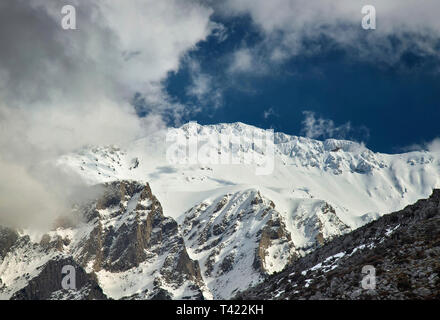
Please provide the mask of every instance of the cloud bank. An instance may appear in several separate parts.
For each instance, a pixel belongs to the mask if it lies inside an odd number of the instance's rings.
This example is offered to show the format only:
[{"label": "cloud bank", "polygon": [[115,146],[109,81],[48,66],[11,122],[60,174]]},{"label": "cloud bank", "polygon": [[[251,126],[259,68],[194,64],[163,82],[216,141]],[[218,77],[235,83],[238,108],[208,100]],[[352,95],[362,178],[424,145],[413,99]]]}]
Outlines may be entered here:
[{"label": "cloud bank", "polygon": [[[61,24],[63,3],[57,0],[6,0],[0,2],[0,174],[1,185],[0,208],[0,224],[33,224],[50,219],[68,208],[67,198],[81,186],[80,180],[49,165],[52,159],[87,144],[120,144],[164,127],[166,122],[178,123],[185,116],[207,104],[222,105],[222,88],[218,85],[214,76],[206,72],[195,61],[190,68],[191,84],[185,92],[199,102],[200,106],[186,106],[177,102],[166,92],[164,82],[170,73],[178,71],[183,58],[201,42],[212,34],[221,42],[228,38],[228,33],[221,24],[212,22],[212,16],[231,18],[248,15],[260,33],[262,38],[252,44],[241,44],[231,49],[229,67],[223,69],[232,78],[247,73],[263,74],[293,57],[300,55],[313,55],[325,51],[323,44],[345,49],[352,58],[388,65],[428,58],[439,59],[440,37],[439,2],[435,0],[408,1],[392,0],[385,1],[373,0],[368,2],[377,8],[377,30],[367,32],[361,28],[363,2],[350,0],[226,0],[222,1],[178,0],[95,0],[70,0],[69,4],[75,6],[77,15],[77,30],[63,30]],[[305,134],[312,137],[334,136],[353,129],[348,125],[337,126],[330,121],[308,114],[305,121]],[[136,92],[139,103],[134,107],[131,103]],[[139,118],[138,113],[148,114],[143,118]]]},{"label": "cloud bank", "polygon": [[[162,116],[171,113],[175,120],[185,112],[184,106],[173,104],[164,90],[162,83],[169,73],[178,70],[181,57],[209,35],[213,28],[210,18],[213,11],[197,1],[161,0],[135,0],[128,2],[115,0],[97,1],[73,0],[68,3],[76,8],[77,30],[64,30],[61,26],[63,2],[55,0],[8,0],[0,2],[0,179],[1,183],[0,214],[0,224],[20,224],[25,221],[29,224],[46,222],[67,209],[66,197],[82,182],[47,164],[59,155],[73,150],[86,144],[116,144],[149,134],[149,130],[156,130],[164,125]],[[149,117],[141,119],[129,102],[135,92],[141,93],[149,107]]]},{"label": "cloud bank", "polygon": [[[247,48],[238,48],[230,67],[242,72],[244,67],[253,71],[250,61],[260,61],[262,55],[268,64],[282,63],[288,59],[300,55],[311,55],[322,52],[326,49],[324,45],[331,49],[337,47],[344,49],[353,58],[391,66],[395,65],[403,61],[412,66],[421,59],[426,58],[440,59],[440,22],[438,15],[440,4],[437,0],[412,1],[390,0],[385,1],[373,0],[367,2],[348,0],[310,0],[227,0],[218,9],[225,17],[247,15],[264,36],[262,41]],[[367,4],[375,6],[377,14],[377,29],[367,31],[362,29],[361,25],[362,17],[361,8]],[[440,71],[437,67],[436,72]]]},{"label": "cloud bank", "polygon": [[440,153],[440,137],[438,137],[429,142],[424,142],[420,144],[413,144],[399,149],[401,150],[398,150],[403,152],[422,151],[428,151],[434,153]]},{"label": "cloud bank", "polygon": [[304,111],[303,113],[305,117],[302,122],[303,128],[302,126],[301,134],[302,134],[309,138],[316,139],[324,139],[331,138],[342,139],[346,139],[365,142],[369,137],[369,129],[363,126],[357,127],[352,126],[351,122],[350,122],[337,126],[332,119],[326,119],[316,115],[316,113],[309,111]]}]

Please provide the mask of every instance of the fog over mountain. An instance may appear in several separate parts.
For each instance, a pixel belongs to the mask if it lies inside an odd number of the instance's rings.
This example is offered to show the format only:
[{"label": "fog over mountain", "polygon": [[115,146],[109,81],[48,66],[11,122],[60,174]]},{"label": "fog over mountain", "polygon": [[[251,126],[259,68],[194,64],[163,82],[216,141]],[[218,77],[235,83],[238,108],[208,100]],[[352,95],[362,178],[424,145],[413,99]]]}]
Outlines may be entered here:
[{"label": "fog over mountain", "polygon": [[[288,267],[322,247],[389,213],[430,195],[433,189],[440,187],[440,154],[432,152],[421,151],[392,155],[375,153],[355,142],[331,139],[321,141],[278,133],[274,133],[273,171],[256,174],[269,153],[266,148],[255,148],[254,137],[263,135],[265,130],[240,123],[203,126],[191,122],[178,129],[187,140],[197,139],[198,159],[210,160],[204,163],[171,163],[166,151],[175,142],[163,143],[166,132],[159,131],[125,146],[91,146],[59,157],[53,165],[66,175],[82,176],[82,193],[68,197],[77,200],[67,214],[60,214],[48,232],[34,227],[23,229],[2,228],[0,239],[2,256],[0,261],[1,297],[5,299],[70,299],[72,293],[63,292],[59,286],[47,287],[44,280],[65,261],[73,261],[85,276],[84,286],[75,298],[152,299],[229,299]],[[219,144],[218,136],[222,132],[241,142],[239,148]],[[221,155],[229,159],[241,159],[241,162],[218,162],[213,155]],[[41,289],[40,296],[30,289],[35,286]],[[186,144],[178,144],[184,153]]]},{"label": "fog over mountain", "polygon": [[[421,225],[436,224],[420,205],[436,205],[437,193],[429,200],[417,203],[440,187],[440,142],[437,127],[431,125],[437,114],[440,40],[439,1],[371,1],[377,12],[377,29],[367,31],[361,27],[363,5],[355,1],[251,0],[202,1],[198,0],[73,0],[68,3],[75,9],[76,29],[63,29],[63,3],[57,0],[3,0],[0,5],[0,299],[231,299],[246,290],[244,297],[277,298],[291,293],[287,288],[276,297],[266,291],[273,283],[273,275],[299,263],[308,267],[322,262],[312,255],[365,228],[388,222],[386,215],[417,202],[415,212],[422,211]],[[403,137],[393,154],[378,152],[368,144],[370,136],[383,137],[395,132]],[[68,263],[78,269],[78,289],[74,292],[60,288],[60,269]],[[351,78],[343,79],[345,69],[359,74],[358,85],[368,96],[354,92]],[[411,96],[401,95],[409,85],[421,96]],[[378,103],[386,93],[391,105],[386,108]],[[374,98],[370,112],[360,102]],[[421,297],[434,295],[417,285]],[[289,124],[289,132],[276,129],[285,121]],[[320,290],[321,297],[339,297]],[[339,83],[329,76],[341,72]],[[432,241],[423,233],[420,241]],[[336,92],[338,101],[329,102]],[[392,81],[396,87],[382,86]],[[402,213],[392,214],[404,220]]]}]

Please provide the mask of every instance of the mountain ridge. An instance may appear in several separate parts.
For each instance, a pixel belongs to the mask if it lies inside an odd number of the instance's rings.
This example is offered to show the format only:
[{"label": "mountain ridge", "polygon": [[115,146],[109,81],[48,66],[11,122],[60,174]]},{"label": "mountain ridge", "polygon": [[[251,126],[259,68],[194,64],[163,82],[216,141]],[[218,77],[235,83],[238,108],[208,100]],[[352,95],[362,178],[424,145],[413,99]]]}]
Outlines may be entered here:
[{"label": "mountain ridge", "polygon": [[[11,298],[15,293],[28,287],[31,279],[38,278],[40,269],[58,257],[71,258],[91,277],[89,284],[77,298],[84,298],[89,294],[91,298],[132,299],[228,299],[282,270],[330,242],[388,213],[398,210],[424,197],[440,184],[440,157],[437,153],[420,152],[392,155],[376,153],[355,142],[331,139],[323,141],[274,133],[274,172],[269,175],[255,175],[258,163],[219,164],[215,163],[174,164],[167,161],[166,130],[124,146],[86,147],[76,153],[68,154],[58,159],[56,165],[63,170],[77,174],[92,188],[101,186],[103,193],[89,204],[76,206],[73,213],[84,218],[81,224],[59,223],[56,228],[45,235],[36,236],[29,233],[0,230],[0,298]],[[237,149],[220,148],[217,137],[224,131],[240,141],[239,150],[250,160],[268,156],[267,151],[253,144],[253,136],[262,137],[266,131],[240,123],[203,126],[192,123],[173,129],[184,134],[187,140],[197,138],[198,151],[207,156],[221,152],[236,155]],[[69,298],[73,296],[58,292],[43,297]],[[23,297],[32,297],[27,290]]]},{"label": "mountain ridge", "polygon": [[[264,282],[237,295],[236,299],[377,299],[440,299],[440,190],[436,188],[428,199],[422,199],[404,209],[384,216],[350,233],[339,237],[299,260],[278,274],[270,277]],[[375,288],[363,288],[362,283],[365,276],[362,269],[366,266],[374,268]]]}]

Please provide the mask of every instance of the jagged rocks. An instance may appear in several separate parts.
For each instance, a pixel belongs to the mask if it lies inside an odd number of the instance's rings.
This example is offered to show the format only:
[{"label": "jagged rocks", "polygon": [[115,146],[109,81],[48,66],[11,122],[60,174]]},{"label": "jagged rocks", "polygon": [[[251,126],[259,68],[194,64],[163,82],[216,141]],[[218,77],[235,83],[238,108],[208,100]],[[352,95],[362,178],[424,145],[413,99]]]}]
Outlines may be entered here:
[{"label": "jagged rocks", "polygon": [[[104,300],[108,298],[103,294],[102,290],[93,276],[86,273],[84,269],[77,264],[71,257],[67,258],[56,258],[48,261],[47,263],[40,267],[41,271],[37,276],[31,279],[25,287],[15,293],[11,298],[11,300],[40,300],[55,299],[59,300],[63,299],[88,300]],[[75,267],[76,289],[74,290],[66,290],[62,288],[62,281],[64,276],[62,272],[63,267],[68,265]]]},{"label": "jagged rocks", "polygon": [[[297,199],[292,212],[282,214],[276,210],[273,202],[254,189],[224,195],[204,201],[187,212],[181,226],[174,220],[164,215],[162,207],[147,184],[131,181],[119,181],[102,185],[103,194],[95,200],[75,207],[76,224],[58,224],[58,228],[37,239],[24,236],[5,228],[0,228],[0,298],[33,299],[182,299],[229,298],[275,274],[276,282],[269,280],[269,287],[260,287],[258,294],[268,298],[281,297],[315,299],[339,298],[344,299],[385,298],[390,295],[397,298],[414,297],[428,298],[437,295],[434,287],[438,285],[439,230],[438,219],[440,192],[434,192],[430,200],[422,201],[395,214],[387,215],[377,221],[344,236],[350,229],[340,220],[334,207],[327,202],[316,199]],[[68,262],[77,267],[81,279],[78,292],[67,292],[60,290],[60,261]],[[380,290],[366,293],[358,288],[362,276],[358,268],[366,264],[376,265],[378,278],[384,287]]]},{"label": "jagged rocks", "polygon": [[[123,181],[106,185],[106,191],[102,199],[98,199],[95,210],[94,229],[79,249],[79,258],[83,266],[92,265],[95,272],[106,277],[110,273],[125,273],[136,270],[146,269],[162,260],[162,264],[156,266],[156,270],[152,270],[156,276],[150,278],[149,283],[155,279],[166,286],[170,286],[175,289],[185,285],[194,285],[199,291],[203,283],[198,262],[190,259],[187,253],[183,239],[179,234],[177,223],[172,219],[164,216],[160,203],[152,193],[149,186],[133,182]],[[149,289],[147,297],[153,297],[161,287],[160,286],[153,290]]]},{"label": "jagged rocks", "polygon": [[195,259],[199,260],[205,282],[215,298],[230,298],[232,294],[262,280],[268,275],[282,270],[301,256],[310,252],[329,241],[334,237],[347,232],[351,229],[339,219],[334,208],[329,204],[321,200],[309,199],[297,199],[298,205],[293,212],[280,214],[275,208],[275,203],[261,195],[258,190],[248,190],[225,195],[213,200],[206,200],[185,213],[185,218],[182,224],[182,230],[191,255]]},{"label": "jagged rocks", "polygon": [[185,213],[185,219],[182,225],[182,230],[187,244],[192,257],[200,261],[203,277],[214,298],[230,298],[231,294],[261,280],[272,271],[273,263],[282,268],[291,259],[294,254],[289,234],[274,207],[273,202],[265,198],[255,189],[222,196],[210,203],[204,202]]},{"label": "jagged rocks", "polygon": [[[180,235],[177,223],[172,219],[164,216],[160,203],[152,193],[149,185],[131,181],[121,181],[106,184],[102,186],[103,193],[97,200],[75,207],[74,213],[80,222],[74,225],[65,225],[59,224],[57,229],[45,235],[37,242],[32,242],[28,236],[20,237],[13,231],[4,228],[0,229],[0,279],[4,279],[0,285],[0,292],[5,297],[17,299],[77,299],[126,298],[147,299],[164,297],[202,299],[204,285],[198,262],[191,259],[187,253],[184,240]],[[63,292],[59,290],[61,273],[58,269],[66,262],[76,266],[79,284],[78,292]],[[18,274],[19,281],[13,279],[14,275],[13,265],[18,264],[30,270],[27,274]],[[8,254],[4,261],[1,259]]]},{"label": "jagged rocks", "polygon": [[0,259],[4,257],[8,252],[13,245],[15,244],[19,237],[18,233],[16,231],[0,226]]},{"label": "jagged rocks", "polygon": [[301,255],[306,254],[321,246],[335,237],[351,231],[350,227],[341,221],[336,213],[335,209],[328,203],[322,200],[304,199],[298,205],[296,209],[296,213],[291,220],[291,228],[295,230],[295,234],[301,235],[303,240],[299,249],[301,250]]},{"label": "jagged rocks", "polygon": [[[335,239],[301,259],[281,273],[269,278],[263,283],[241,294],[239,298],[250,299],[440,299],[440,190],[435,190],[429,199],[419,201],[398,212],[386,215],[350,233]],[[365,275],[362,271],[364,266],[371,266],[375,267],[376,285],[375,289],[364,289],[361,284]]]},{"label": "jagged rocks", "polygon": [[[288,265],[292,261],[298,257],[296,253],[294,253],[294,245],[292,241],[291,236],[280,216],[275,213],[270,221],[268,221],[266,225],[262,230],[256,255],[254,260],[253,267],[258,270],[268,273],[272,273],[278,271]],[[281,268],[279,267],[275,269],[270,264],[269,260],[276,260],[274,259],[281,260]]]}]

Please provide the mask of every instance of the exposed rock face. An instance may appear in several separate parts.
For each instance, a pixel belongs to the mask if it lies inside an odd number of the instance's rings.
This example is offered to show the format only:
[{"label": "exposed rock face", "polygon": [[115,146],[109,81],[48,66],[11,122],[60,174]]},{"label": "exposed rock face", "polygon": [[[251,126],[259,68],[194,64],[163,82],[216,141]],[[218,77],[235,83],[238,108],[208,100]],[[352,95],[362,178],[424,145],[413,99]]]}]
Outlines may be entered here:
[{"label": "exposed rock face", "polygon": [[185,239],[192,257],[200,261],[203,277],[214,298],[228,298],[235,292],[261,280],[269,273],[278,268],[282,268],[293,259],[295,255],[290,236],[279,214],[274,208],[273,202],[262,197],[255,189],[222,196],[210,203],[204,202],[188,211],[185,216],[182,228]]},{"label": "exposed rock face", "polygon": [[[55,299],[59,300],[64,299],[75,300],[73,299],[92,300],[102,300],[107,298],[103,293],[96,280],[92,275],[86,273],[84,269],[77,264],[72,258],[56,258],[51,260],[41,267],[40,266],[41,272],[35,277],[28,282],[27,286],[16,292],[11,298],[11,300],[38,300]],[[64,290],[61,285],[64,276],[62,272],[63,267],[68,265],[75,267],[76,289],[74,290]]]},{"label": "exposed rock face", "polygon": [[[180,235],[176,221],[164,216],[161,205],[151,191],[148,185],[130,181],[123,181],[104,184],[104,194],[94,202],[76,208],[76,212],[85,221],[73,227],[59,228],[43,236],[38,243],[34,243],[26,236],[21,238],[14,231],[3,228],[0,231],[0,279],[5,278],[6,283],[0,282],[0,290],[4,298],[23,299],[75,298],[90,299],[103,299],[107,295],[112,298],[121,298],[128,297],[140,299],[159,298],[181,298],[192,299],[203,298],[202,290],[204,286],[198,262],[190,259],[183,239]],[[60,288],[62,276],[60,267],[67,262],[77,267],[78,290],[82,293],[63,292]],[[29,273],[19,276],[21,283],[7,277],[14,272],[14,265],[21,264],[32,267]],[[117,281],[119,286],[114,286]]]},{"label": "exposed rock face", "polygon": [[[96,201],[74,207],[75,220],[82,222],[58,223],[57,229],[39,237],[20,234],[7,228],[0,228],[0,299],[194,299],[229,298],[263,281],[262,285],[246,291],[241,297],[264,299],[283,298],[332,299],[397,298],[432,298],[438,296],[440,262],[440,191],[435,191],[430,199],[420,201],[399,212],[387,215],[349,234],[350,228],[340,220],[334,208],[327,202],[315,199],[298,199],[292,213],[278,212],[273,202],[253,189],[231,193],[202,202],[185,213],[185,218],[180,226],[172,219],[164,215],[161,205],[147,185],[129,180],[103,184],[103,193]],[[362,291],[360,285],[362,267],[366,265],[374,265],[377,275],[377,290]],[[77,290],[65,290],[61,288],[62,275],[61,268],[66,265],[73,265],[76,271]]]},{"label": "exposed rock face", "polygon": [[[238,298],[253,299],[440,299],[440,190],[435,190],[429,199],[422,200],[400,211],[385,216],[344,236],[338,238],[300,259],[293,265],[281,273],[269,278],[263,283],[240,294]],[[375,290],[362,288],[361,282],[366,275],[362,273],[363,266],[374,266],[376,275],[376,286]]]},{"label": "exposed rock face", "polygon": [[301,249],[305,255],[320,246],[331,240],[335,237],[351,231],[351,229],[339,219],[334,208],[326,202],[321,200],[305,200],[296,207],[297,214],[292,218],[292,222],[297,234],[301,234],[308,239]]},{"label": "exposed rock face", "polygon": [[99,271],[103,269],[115,272],[125,271],[138,265],[147,259],[146,250],[163,241],[164,237],[177,233],[177,225],[175,221],[163,216],[161,205],[152,194],[148,185],[146,186],[132,182],[123,181],[119,183],[113,183],[106,186],[105,193],[97,202],[95,207],[89,208],[87,213],[88,223],[94,225],[93,229],[85,243],[81,243],[78,258],[84,266],[93,261],[94,271]]},{"label": "exposed rock face", "polygon": [[[285,264],[282,265],[282,269],[299,255],[294,253],[294,246],[289,232],[288,232],[284,223],[279,215],[276,213],[263,229],[261,235],[253,266],[256,269],[267,273],[271,273],[271,271],[280,271],[278,270],[274,270],[269,266],[276,253],[270,252],[270,249],[275,248],[287,251],[287,255],[285,260]],[[283,254],[282,250],[279,254]]]},{"label": "exposed rock face", "polygon": [[19,237],[18,233],[11,229],[0,226],[0,259],[4,258],[5,256],[14,244],[15,244]]},{"label": "exposed rock face", "polygon": [[[192,261],[187,254],[183,238],[179,236],[178,225],[173,219],[164,216],[160,203],[152,193],[149,186],[133,182],[122,181],[111,184],[106,188],[106,192],[89,215],[93,217],[94,229],[87,240],[86,249],[80,253],[83,265],[89,265],[92,261],[94,271],[125,272],[144,263],[155,262],[159,259],[163,259],[162,265],[157,266],[160,270],[156,281],[177,288],[182,286],[186,281],[194,288],[197,296],[201,295],[199,286],[203,285],[199,267],[197,261]],[[152,290],[147,296],[157,296]]]}]

